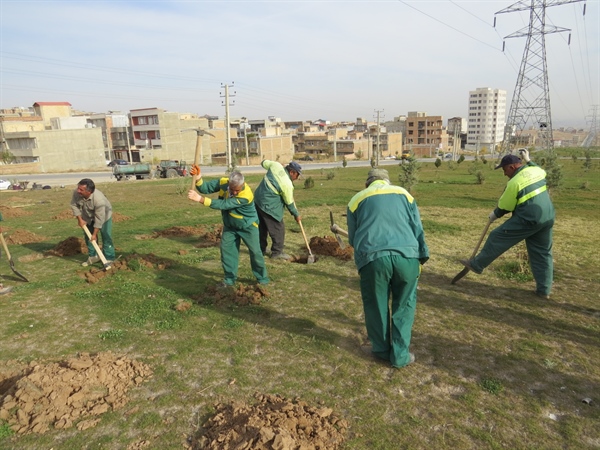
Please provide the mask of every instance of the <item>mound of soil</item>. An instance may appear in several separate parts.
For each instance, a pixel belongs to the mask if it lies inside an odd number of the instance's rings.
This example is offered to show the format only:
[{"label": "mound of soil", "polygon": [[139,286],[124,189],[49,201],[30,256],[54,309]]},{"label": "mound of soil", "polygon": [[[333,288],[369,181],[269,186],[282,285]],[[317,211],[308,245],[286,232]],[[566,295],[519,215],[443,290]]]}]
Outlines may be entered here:
[{"label": "mound of soil", "polygon": [[313,254],[335,257],[345,261],[351,260],[353,257],[353,249],[349,246],[342,250],[334,236],[327,236],[321,237],[315,236],[311,237],[309,245]]},{"label": "mound of soil", "polygon": [[229,404],[217,403],[215,407],[216,413],[203,426],[198,438],[193,441],[192,447],[197,450],[209,449],[214,450],[253,449],[275,450],[300,449],[323,449],[334,450],[340,448],[344,442],[348,427],[348,422],[335,416],[332,409],[324,406],[313,407],[298,399],[290,400],[277,395],[254,394],[257,402],[253,405],[233,401]]},{"label": "mound of soil", "polygon": [[32,212],[24,209],[20,207],[14,207],[3,205],[0,207],[0,211],[4,219],[17,218],[32,215]]},{"label": "mound of soil", "polygon": [[213,304],[219,306],[230,306],[235,305],[239,306],[256,305],[260,305],[263,298],[268,298],[269,294],[263,285],[245,285],[240,283],[235,287],[228,287],[217,285],[210,286],[204,290],[203,294],[192,298],[196,301],[203,304]]},{"label": "mound of soil", "polygon": [[62,241],[56,246],[50,250],[44,253],[47,256],[59,256],[57,257],[73,256],[79,254],[84,254],[88,252],[87,247],[83,239],[72,236]]},{"label": "mound of soil", "polygon": [[46,240],[47,238],[39,236],[35,234],[25,230],[20,230],[11,230],[9,235],[6,238],[7,244],[20,245],[31,243],[40,242]]},{"label": "mound of soil", "polygon": [[28,366],[15,369],[18,364],[9,361],[0,365],[0,419],[6,421],[16,433],[45,433],[52,427],[56,429],[66,429],[75,425],[79,431],[95,426],[100,420],[99,416],[108,411],[122,408],[128,401],[127,393],[131,387],[138,385],[145,381],[152,375],[152,371],[146,364],[107,352],[94,355],[83,353],[77,357],[63,361],[44,364],[33,361]]}]

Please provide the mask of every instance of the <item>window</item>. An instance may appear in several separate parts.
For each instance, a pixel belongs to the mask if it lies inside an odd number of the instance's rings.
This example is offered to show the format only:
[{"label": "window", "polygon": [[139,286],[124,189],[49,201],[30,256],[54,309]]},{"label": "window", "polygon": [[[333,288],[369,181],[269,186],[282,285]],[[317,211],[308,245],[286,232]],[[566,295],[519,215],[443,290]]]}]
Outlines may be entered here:
[{"label": "window", "polygon": [[144,139],[143,140],[147,139],[148,136],[146,131],[141,131],[140,134],[140,139]]},{"label": "window", "polygon": [[145,117],[140,117],[142,116],[138,117],[138,125],[143,125],[147,124],[147,118]]},{"label": "window", "polygon": [[157,139],[161,139],[160,132],[158,129],[155,133],[155,138]]}]

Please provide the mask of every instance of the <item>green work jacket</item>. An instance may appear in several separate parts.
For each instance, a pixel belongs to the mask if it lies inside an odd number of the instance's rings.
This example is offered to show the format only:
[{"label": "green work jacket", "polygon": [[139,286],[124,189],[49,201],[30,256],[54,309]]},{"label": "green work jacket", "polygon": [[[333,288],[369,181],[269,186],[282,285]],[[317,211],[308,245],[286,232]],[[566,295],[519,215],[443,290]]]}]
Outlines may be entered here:
[{"label": "green work jacket", "polygon": [[221,211],[224,227],[235,230],[242,230],[252,226],[258,227],[258,216],[254,204],[254,196],[252,191],[248,184],[244,182],[244,188],[235,196],[231,196],[228,188],[229,182],[228,178],[225,177],[205,182],[200,178],[196,183],[196,189],[202,194],[207,194],[218,193],[218,199],[205,198],[204,205],[213,209]]},{"label": "green work jacket", "polygon": [[524,224],[533,225],[545,223],[555,218],[555,211],[547,190],[546,181],[546,172],[541,168],[532,162],[519,168],[508,182],[504,192],[500,198],[494,212],[497,217],[501,217],[507,213],[512,212],[512,217],[520,219]]},{"label": "green work jacket", "polygon": [[376,180],[367,188],[356,194],[349,203],[347,209],[347,221],[350,244],[354,247],[354,256],[356,265],[359,269],[378,258],[389,255],[400,254],[406,258],[417,258],[423,265],[429,258],[429,252],[425,241],[423,229],[416,201],[404,188],[391,185],[385,180]]},{"label": "green work jacket", "polygon": [[296,218],[300,215],[294,203],[294,187],[288,171],[279,162],[267,160],[263,160],[261,164],[263,168],[267,169],[267,172],[260,184],[256,189],[255,196],[256,206],[279,222],[283,220],[284,205],[292,215]]}]

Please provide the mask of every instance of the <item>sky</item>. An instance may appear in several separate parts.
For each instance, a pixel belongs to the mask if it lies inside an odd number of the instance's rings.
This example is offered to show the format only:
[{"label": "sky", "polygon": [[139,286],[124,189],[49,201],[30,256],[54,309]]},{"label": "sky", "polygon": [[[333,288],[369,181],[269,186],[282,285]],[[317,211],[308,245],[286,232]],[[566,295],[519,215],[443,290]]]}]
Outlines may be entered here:
[{"label": "sky", "polygon": [[[481,87],[507,90],[507,115],[526,41],[525,37],[503,39],[529,25],[528,12],[496,13],[517,3],[529,7],[530,1],[441,0],[397,1],[283,1],[202,1],[0,0],[0,108],[29,107],[36,102],[67,101],[77,110],[99,113],[156,107],[170,111],[225,117],[225,85],[230,86],[230,116],[255,120],[275,116],[285,121],[306,120],[354,121],[359,117],[369,120],[391,120],[412,110],[444,117],[468,117],[468,91]],[[545,35],[553,127],[589,127],[594,105],[600,105],[600,0],[573,2],[566,0],[547,0],[546,25],[571,29],[567,32]]]}]

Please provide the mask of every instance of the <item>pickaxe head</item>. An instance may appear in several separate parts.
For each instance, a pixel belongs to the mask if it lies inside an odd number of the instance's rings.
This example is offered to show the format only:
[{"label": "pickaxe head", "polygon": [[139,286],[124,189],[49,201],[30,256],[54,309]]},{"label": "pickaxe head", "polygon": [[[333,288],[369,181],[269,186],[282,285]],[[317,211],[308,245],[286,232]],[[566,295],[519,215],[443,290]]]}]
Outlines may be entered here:
[{"label": "pickaxe head", "polygon": [[345,249],[345,245],[338,233],[338,231],[337,226],[333,226],[335,225],[332,211],[330,211],[331,231],[335,233],[334,234],[339,245],[342,250]]}]

